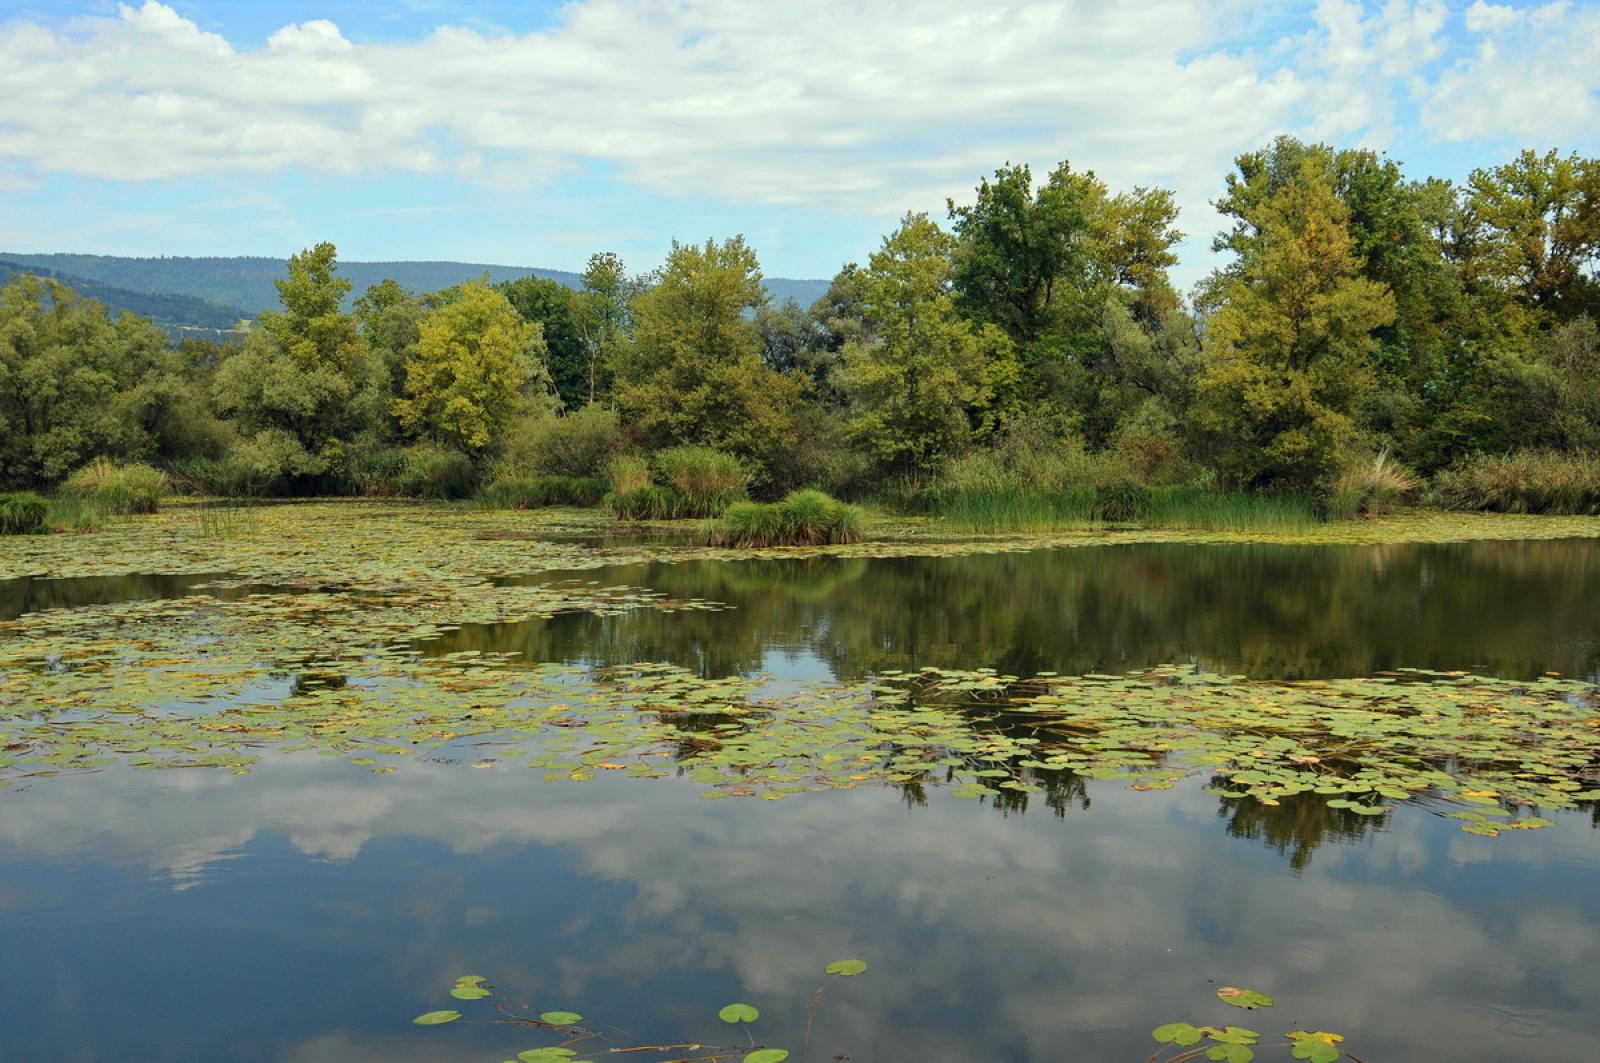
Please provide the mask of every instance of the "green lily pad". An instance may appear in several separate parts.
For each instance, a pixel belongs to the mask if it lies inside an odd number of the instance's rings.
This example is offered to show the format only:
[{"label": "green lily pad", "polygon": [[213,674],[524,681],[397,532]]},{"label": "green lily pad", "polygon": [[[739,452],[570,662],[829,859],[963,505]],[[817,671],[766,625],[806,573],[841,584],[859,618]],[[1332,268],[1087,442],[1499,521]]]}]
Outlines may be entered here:
[{"label": "green lily pad", "polygon": [[722,1008],[718,1013],[721,1020],[728,1023],[753,1022],[759,1018],[759,1010],[752,1006],[744,1003],[732,1003]]},{"label": "green lily pad", "polygon": [[859,975],[867,970],[867,965],[864,961],[857,959],[849,959],[832,962],[826,966],[825,973],[847,977],[851,977]]},{"label": "green lily pad", "polygon": [[581,1015],[568,1011],[550,1011],[541,1013],[539,1017],[542,1022],[555,1026],[564,1026],[578,1023],[582,1019]]},{"label": "green lily pad", "polygon": [[422,1014],[411,1021],[417,1025],[439,1025],[455,1021],[461,1018],[461,1013],[453,1010],[438,1010]]}]

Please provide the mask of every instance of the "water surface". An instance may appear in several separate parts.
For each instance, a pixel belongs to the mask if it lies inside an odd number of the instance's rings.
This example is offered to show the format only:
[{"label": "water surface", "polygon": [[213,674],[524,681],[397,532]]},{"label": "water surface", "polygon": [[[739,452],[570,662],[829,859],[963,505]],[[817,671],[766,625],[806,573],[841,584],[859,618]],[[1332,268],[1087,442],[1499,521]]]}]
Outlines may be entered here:
[{"label": "water surface", "polygon": [[[1590,815],[1560,814],[1556,828],[1489,840],[1416,806],[1374,821],[1291,800],[1276,808],[1220,800],[1195,779],[1150,795],[1060,773],[1045,792],[981,804],[938,789],[875,787],[774,800],[708,800],[682,779],[548,783],[509,759],[475,770],[478,750],[448,746],[386,775],[315,753],[270,754],[253,772],[106,770],[0,790],[0,1059],[492,1062],[550,1040],[491,1023],[414,1028],[413,1015],[454,1004],[446,993],[457,975],[483,974],[509,994],[616,1028],[614,1045],[733,1040],[715,1011],[735,999],[760,1007],[762,1040],[797,1050],[823,964],[852,955],[869,961],[869,973],[826,989],[807,1061],[1145,1060],[1151,1027],[1172,1020],[1340,1030],[1365,1063],[1586,1059],[1600,1038],[1600,836]],[[605,663],[671,659],[711,676],[744,673],[853,678],[884,668],[992,666],[1015,673],[1116,671],[1176,660],[1261,677],[1357,676],[1406,665],[1513,676],[1596,675],[1600,647],[1600,542],[1559,541],[1377,548],[1124,546],[964,558],[648,565],[584,575],[733,605],[724,612],[648,612],[463,628],[423,648],[514,650],[529,659]],[[1250,1016],[1217,1003],[1214,989],[1231,983],[1271,992],[1278,1006]],[[138,583],[150,596],[187,591]]]}]

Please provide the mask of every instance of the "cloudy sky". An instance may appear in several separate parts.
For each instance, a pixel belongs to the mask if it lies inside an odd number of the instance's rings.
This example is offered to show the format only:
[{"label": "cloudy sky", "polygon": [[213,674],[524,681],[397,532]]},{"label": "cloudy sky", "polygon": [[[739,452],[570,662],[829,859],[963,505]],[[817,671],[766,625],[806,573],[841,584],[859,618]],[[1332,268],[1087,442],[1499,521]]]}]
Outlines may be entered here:
[{"label": "cloudy sky", "polygon": [[973,3],[969,0],[761,3],[754,0],[596,0],[515,4],[470,0],[138,0],[0,0],[0,250],[138,254],[286,254],[319,239],[334,239],[346,259],[441,258],[578,269],[593,249],[617,249],[638,269],[657,264],[668,241],[745,233],[773,276],[826,276],[869,251],[905,209],[936,211],[1008,159],[1047,169],[1063,157],[1120,187],[1151,183],[1175,188],[1184,207],[1186,281],[1206,268],[1214,198],[1232,157],[1283,132],[1385,149],[1412,173],[1458,177],[1526,147],[1600,150],[1600,3],[1389,0]]}]

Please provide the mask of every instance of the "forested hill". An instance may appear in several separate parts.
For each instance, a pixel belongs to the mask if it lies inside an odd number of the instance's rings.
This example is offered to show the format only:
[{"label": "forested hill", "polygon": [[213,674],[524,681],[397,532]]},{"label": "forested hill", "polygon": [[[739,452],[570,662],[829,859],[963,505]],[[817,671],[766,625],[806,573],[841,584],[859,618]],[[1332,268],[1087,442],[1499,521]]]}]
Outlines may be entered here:
[{"label": "forested hill", "polygon": [[[0,260],[121,289],[131,294],[184,296],[220,307],[242,307],[247,318],[278,306],[278,296],[272,282],[286,276],[285,260],[262,257],[193,258],[189,257],[138,258],[75,254],[16,254],[0,251]],[[371,285],[390,278],[416,293],[435,291],[488,274],[493,283],[532,275],[556,280],[572,288],[579,284],[579,274],[565,271],[475,263],[437,261],[339,262],[339,275],[352,282],[352,300]],[[829,281],[767,278],[766,285],[776,303],[791,298],[805,308],[826,291]],[[154,316],[166,323],[205,324],[201,321],[173,322],[114,297],[85,290],[79,283],[71,286],[96,297],[115,309],[131,309]]]},{"label": "forested hill", "polygon": [[[253,316],[236,305],[224,305],[186,294],[134,290],[32,261],[0,258],[0,284],[4,284],[13,274],[30,273],[53,278],[82,296],[95,299],[114,311],[129,311],[150,318],[176,335],[190,330],[210,334],[234,329],[241,319]],[[20,256],[24,259],[40,259],[54,256]]]}]

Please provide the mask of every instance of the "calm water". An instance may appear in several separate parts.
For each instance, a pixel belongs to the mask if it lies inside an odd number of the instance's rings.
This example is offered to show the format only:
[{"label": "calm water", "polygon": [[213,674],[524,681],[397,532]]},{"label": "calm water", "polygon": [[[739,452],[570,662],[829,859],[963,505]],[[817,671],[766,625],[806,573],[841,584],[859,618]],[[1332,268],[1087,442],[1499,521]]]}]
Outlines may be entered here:
[{"label": "calm water", "polygon": [[[470,770],[461,751],[445,750],[382,777],[333,757],[273,755],[253,773],[107,770],[0,793],[0,1060],[496,1062],[549,1040],[491,1024],[414,1028],[411,1016],[445,1006],[456,975],[486,974],[502,991],[621,1029],[615,1044],[732,1040],[714,1013],[734,999],[759,1006],[763,1041],[797,1048],[822,965],[848,955],[869,960],[868,974],[826,989],[806,1061],[1143,1061],[1155,1046],[1148,1029],[1170,1019],[1242,1023],[1271,1034],[1299,1025],[1341,1031],[1365,1063],[1589,1059],[1600,1039],[1600,832],[1588,816],[1562,815],[1557,828],[1488,840],[1410,806],[1373,825],[1290,802],[1277,809],[1222,802],[1194,782],[1167,793],[1133,794],[1110,782],[1071,783],[1004,807],[876,788],[767,801],[705,801],[688,781],[603,778],[587,785],[543,783],[535,770]],[[1475,669],[1514,677],[1600,671],[1600,542],[1544,542],[1371,549],[1129,546],[975,558],[642,566],[584,575],[732,604],[728,612],[583,616],[459,631],[423,650],[510,649],[542,661],[674,660],[711,675],[852,676],[905,665],[992,666],[1012,672],[1117,670],[1173,660],[1264,677],[1359,675],[1398,666]],[[1279,1006],[1250,1016],[1219,1005],[1212,993],[1227,983],[1269,991]],[[130,580],[126,598],[184,591]]]}]

